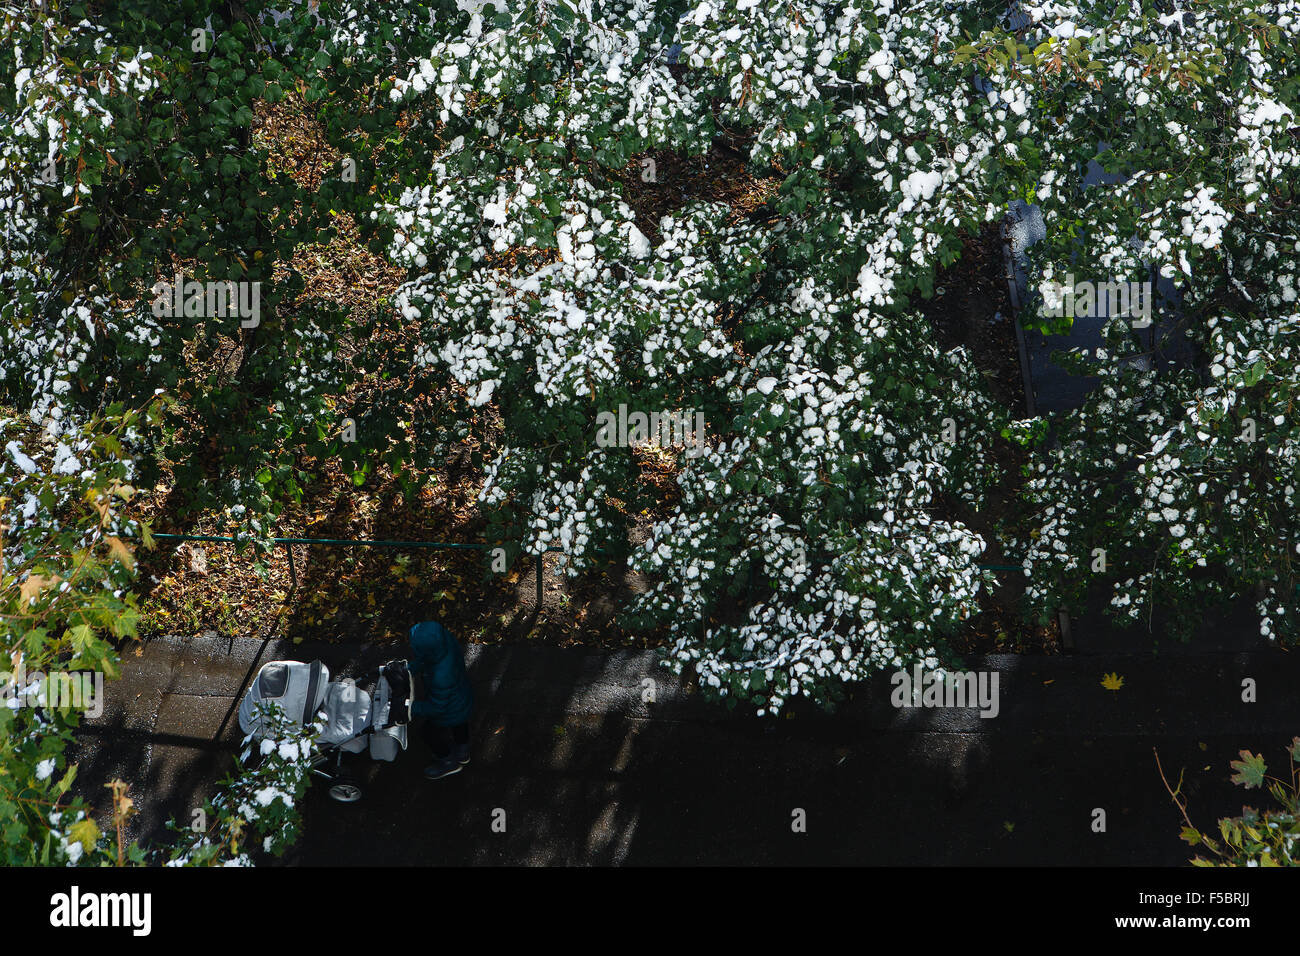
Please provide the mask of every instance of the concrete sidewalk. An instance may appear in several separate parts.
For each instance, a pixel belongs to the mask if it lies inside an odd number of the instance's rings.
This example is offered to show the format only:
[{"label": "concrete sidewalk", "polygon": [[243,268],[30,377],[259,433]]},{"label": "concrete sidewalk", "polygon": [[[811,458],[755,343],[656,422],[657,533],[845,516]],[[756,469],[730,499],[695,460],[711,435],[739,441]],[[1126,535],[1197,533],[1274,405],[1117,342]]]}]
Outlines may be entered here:
[{"label": "concrete sidewalk", "polygon": [[[418,739],[394,764],[355,763],[367,793],[356,805],[336,804],[317,786],[307,796],[304,839],[289,861],[306,864],[771,864],[828,863],[899,864],[1181,864],[1190,856],[1177,836],[1182,823],[1155,770],[1154,747],[1173,783],[1183,768],[1192,817],[1202,827],[1265,797],[1230,786],[1228,763],[1242,747],[1262,752],[1273,768],[1285,763],[1282,747],[1300,732],[1300,655],[1275,651],[1167,656],[1107,654],[1050,658],[1004,655],[969,660],[968,668],[997,673],[1001,713],[983,720],[974,709],[894,709],[887,677],[871,682],[834,716],[808,712],[780,720],[737,716],[662,670],[650,652],[600,652],[527,646],[470,646],[467,656],[478,702],[473,734],[474,762],[464,772],[435,783],[421,777],[427,755]],[[154,840],[167,817],[185,819],[230,767],[239,736],[233,707],[263,642],[245,639],[160,639],[125,659],[122,679],[109,685],[106,712],[83,730],[80,779],[88,791],[116,775],[130,782],[139,810],[132,835]],[[322,658],[337,676],[360,673],[396,653],[375,646],[272,643],[258,660]],[[1241,702],[1242,679],[1256,680],[1258,703]],[[1123,689],[1108,692],[1099,682],[1108,671],[1124,677]],[[1106,810],[1106,833],[1093,832],[1094,809]],[[806,833],[791,828],[799,810],[806,819]]]}]

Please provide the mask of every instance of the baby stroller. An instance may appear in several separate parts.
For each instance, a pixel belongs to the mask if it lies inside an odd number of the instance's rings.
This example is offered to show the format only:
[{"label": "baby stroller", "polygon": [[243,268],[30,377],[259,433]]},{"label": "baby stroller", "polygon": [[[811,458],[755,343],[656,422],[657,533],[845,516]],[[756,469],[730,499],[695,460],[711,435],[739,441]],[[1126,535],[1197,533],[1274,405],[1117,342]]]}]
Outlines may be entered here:
[{"label": "baby stroller", "polygon": [[323,721],[325,727],[317,738],[317,748],[312,757],[312,773],[330,780],[329,797],[340,802],[357,802],[363,793],[355,781],[343,775],[342,762],[344,753],[357,754],[369,749],[370,759],[391,762],[407,747],[412,685],[406,660],[393,660],[366,675],[363,681],[374,686],[369,694],[350,679],[331,682],[328,668],[319,660],[308,663],[293,661],[273,661],[263,666],[239,706],[240,729],[258,741],[261,721],[255,710],[260,702],[274,705],[300,727]]}]

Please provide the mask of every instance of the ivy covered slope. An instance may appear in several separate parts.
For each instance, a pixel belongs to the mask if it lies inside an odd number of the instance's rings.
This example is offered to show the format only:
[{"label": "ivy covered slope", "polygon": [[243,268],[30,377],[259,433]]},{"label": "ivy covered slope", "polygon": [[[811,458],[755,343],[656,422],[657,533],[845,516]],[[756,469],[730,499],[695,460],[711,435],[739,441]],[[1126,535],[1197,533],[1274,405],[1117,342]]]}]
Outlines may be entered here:
[{"label": "ivy covered slope", "polygon": [[[1025,524],[1010,551],[1024,555],[1030,599],[1045,615],[1061,604],[1078,607],[1091,584],[1108,597],[1110,611],[1120,622],[1148,626],[1154,611],[1183,634],[1199,623],[1208,605],[1242,599],[1255,602],[1263,636],[1293,640],[1300,636],[1300,507],[1300,301],[1300,117],[1300,3],[1206,3],[1176,14],[1161,4],[1057,4],[1026,7],[1031,23],[1017,35],[987,34],[962,52],[991,78],[993,96],[1034,121],[1010,171],[1021,176],[1026,197],[1042,205],[1049,240],[1034,248],[1046,299],[1060,299],[1050,280],[1150,280],[1152,271],[1176,285],[1182,310],[1150,331],[1134,330],[1132,317],[1115,317],[1106,325],[1106,348],[1095,356],[1073,356],[1075,368],[1101,376],[1102,384],[1084,407],[1059,425],[1059,447],[1040,447],[1025,499]],[[1174,336],[1185,336],[1195,355],[1190,368],[1160,368],[1150,357]],[[1082,188],[1084,165],[1093,158],[1120,180],[1114,185]],[[1051,325],[1044,308],[1056,304],[1039,298],[1039,321]],[[1009,39],[1019,59],[1005,54]]]}]

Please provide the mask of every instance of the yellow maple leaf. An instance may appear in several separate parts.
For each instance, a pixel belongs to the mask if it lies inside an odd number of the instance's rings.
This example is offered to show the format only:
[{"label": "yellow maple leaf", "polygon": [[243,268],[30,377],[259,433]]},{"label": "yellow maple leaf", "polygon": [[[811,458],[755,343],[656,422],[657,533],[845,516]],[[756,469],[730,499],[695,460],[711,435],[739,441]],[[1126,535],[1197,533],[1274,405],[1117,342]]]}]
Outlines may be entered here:
[{"label": "yellow maple leaf", "polygon": [[57,574],[49,577],[32,574],[20,585],[20,599],[22,607],[26,607],[30,599],[38,596],[46,588],[57,584],[62,580]]},{"label": "yellow maple leaf", "polygon": [[134,567],[135,561],[130,547],[124,543],[121,539],[115,536],[105,536],[105,540],[109,547],[112,557],[114,557],[129,569]]},{"label": "yellow maple leaf", "polygon": [[1122,688],[1124,684],[1124,679],[1116,673],[1104,674],[1101,685],[1105,688],[1111,691],[1116,691]]}]

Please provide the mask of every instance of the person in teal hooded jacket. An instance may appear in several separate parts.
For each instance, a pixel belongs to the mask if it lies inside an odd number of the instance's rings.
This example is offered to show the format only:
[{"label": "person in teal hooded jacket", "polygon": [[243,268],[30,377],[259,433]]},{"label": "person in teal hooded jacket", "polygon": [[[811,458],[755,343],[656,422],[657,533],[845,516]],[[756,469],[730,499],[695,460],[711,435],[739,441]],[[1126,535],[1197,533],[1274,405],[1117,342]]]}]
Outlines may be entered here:
[{"label": "person in teal hooded jacket", "polygon": [[434,761],[425,771],[426,778],[437,779],[456,773],[469,763],[469,721],[473,703],[473,694],[461,647],[449,632],[437,621],[425,621],[412,627],[409,635],[412,652],[409,669],[415,679],[415,696],[411,711],[412,717],[423,720],[426,739],[433,751]]}]

